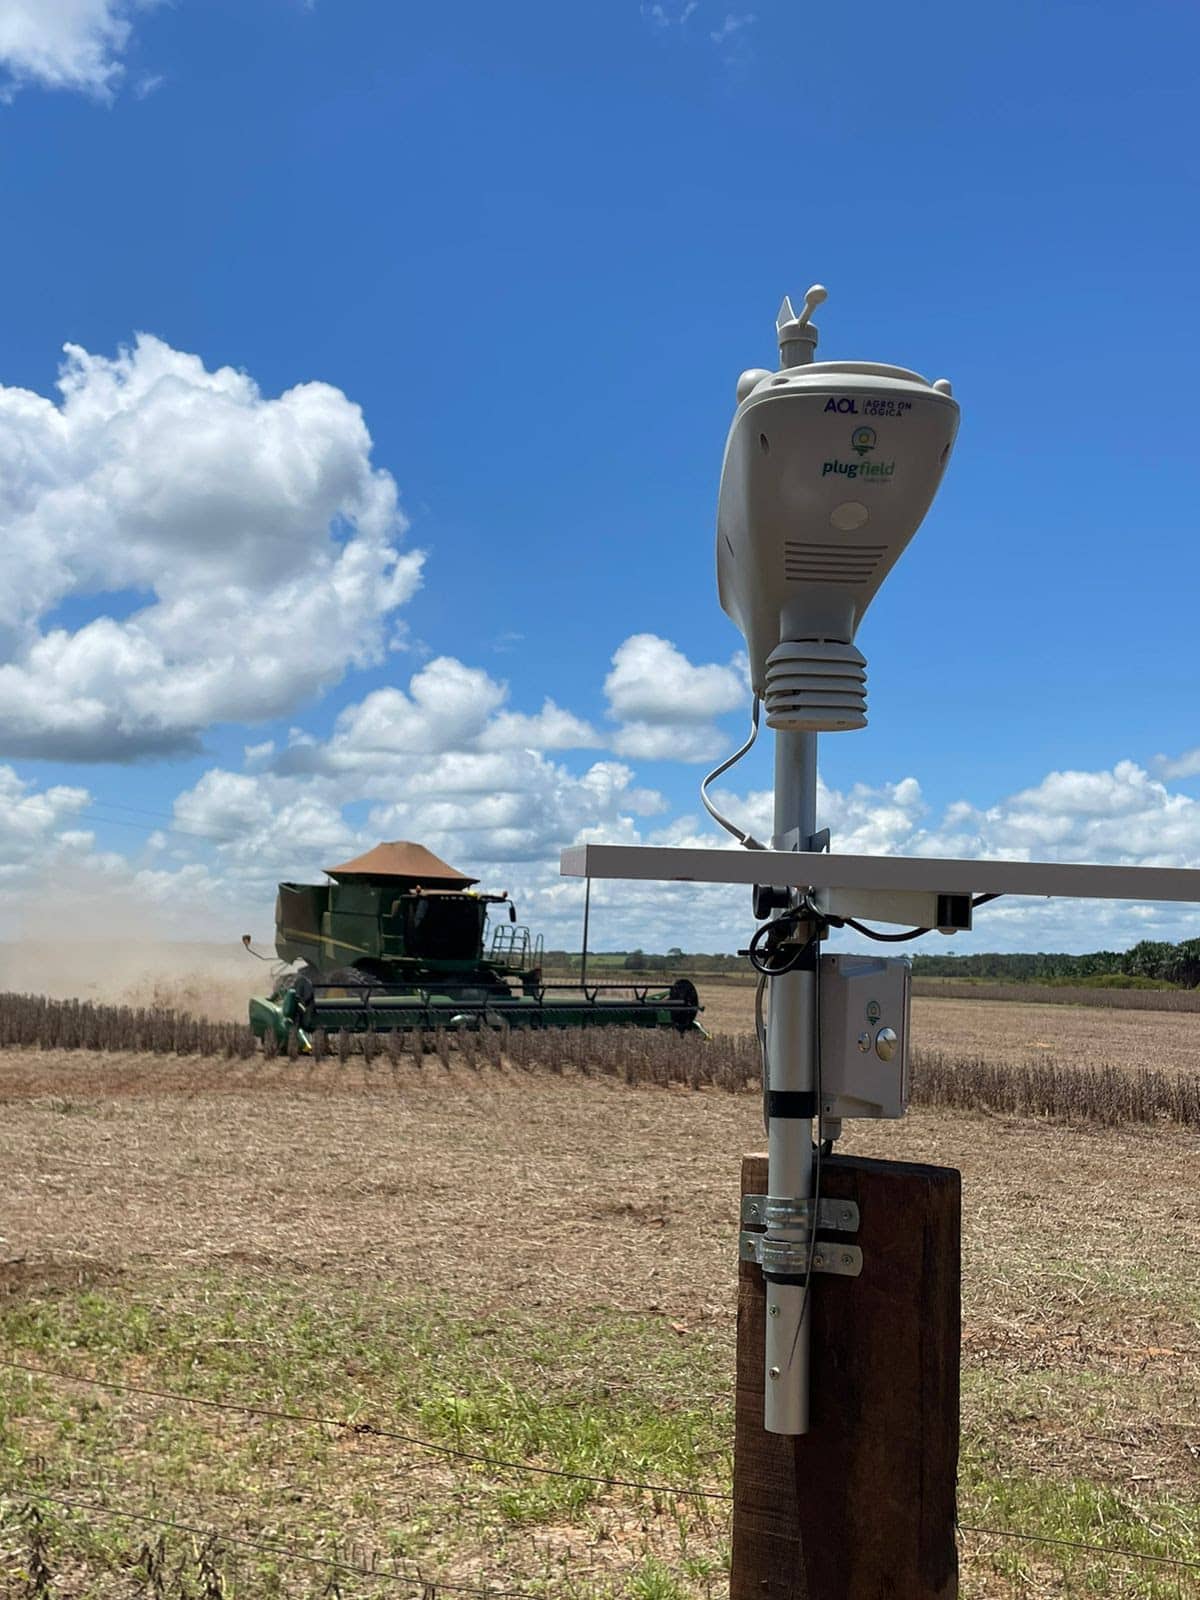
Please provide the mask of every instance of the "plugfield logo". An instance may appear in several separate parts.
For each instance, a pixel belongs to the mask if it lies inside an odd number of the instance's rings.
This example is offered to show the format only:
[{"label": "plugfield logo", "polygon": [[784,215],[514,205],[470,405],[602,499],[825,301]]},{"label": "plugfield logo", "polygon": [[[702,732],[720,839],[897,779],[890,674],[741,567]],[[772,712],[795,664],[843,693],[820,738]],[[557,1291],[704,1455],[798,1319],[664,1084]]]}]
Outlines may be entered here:
[{"label": "plugfield logo", "polygon": [[859,478],[878,480],[890,480],[895,468],[895,461],[862,461],[851,462],[834,459],[823,462],[821,473],[822,478],[833,474],[840,475],[852,480]]}]

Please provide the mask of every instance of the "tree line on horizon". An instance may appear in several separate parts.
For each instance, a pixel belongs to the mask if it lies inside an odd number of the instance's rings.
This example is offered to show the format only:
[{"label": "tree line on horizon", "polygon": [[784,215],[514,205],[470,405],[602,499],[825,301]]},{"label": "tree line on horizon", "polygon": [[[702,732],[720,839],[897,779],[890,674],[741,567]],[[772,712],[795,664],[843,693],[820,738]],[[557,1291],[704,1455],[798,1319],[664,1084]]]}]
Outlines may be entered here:
[{"label": "tree line on horizon", "polygon": [[[1200,938],[1176,942],[1142,940],[1126,951],[1102,950],[1083,954],[992,952],[965,954],[913,954],[912,966],[914,977],[970,979],[1015,983],[1093,983],[1169,985],[1184,988],[1200,987]],[[588,968],[596,974],[621,972],[657,973],[678,972],[737,973],[745,970],[744,958],[728,953],[689,952],[674,946],[663,955],[642,950],[589,952]],[[581,961],[579,953],[557,950],[545,952],[545,968],[579,972]]]},{"label": "tree line on horizon", "polygon": [[1057,953],[986,953],[955,955],[916,955],[913,960],[914,976],[987,979],[1009,982],[1083,982],[1121,979],[1188,988],[1200,986],[1200,938],[1176,942],[1142,940],[1126,951],[1099,951],[1081,954]]}]

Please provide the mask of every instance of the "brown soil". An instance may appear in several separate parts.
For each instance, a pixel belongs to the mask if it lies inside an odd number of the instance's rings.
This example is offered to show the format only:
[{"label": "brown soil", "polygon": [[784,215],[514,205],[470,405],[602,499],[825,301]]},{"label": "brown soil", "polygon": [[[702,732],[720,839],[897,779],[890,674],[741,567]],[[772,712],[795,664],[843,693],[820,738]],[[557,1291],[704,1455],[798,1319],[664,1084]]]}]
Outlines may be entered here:
[{"label": "brown soil", "polygon": [[[5,1054],[0,1055],[0,1200],[4,1256],[79,1265],[196,1264],[246,1259],[343,1275],[376,1274],[452,1292],[468,1257],[496,1305],[594,1305],[730,1322],[739,1156],[762,1141],[756,1096],[629,1087],[609,1081],[482,1070],[292,1063],[167,1062],[137,1058]],[[1082,1274],[1153,1270],[1166,1290],[1194,1283],[1200,1264],[1200,1137],[1185,1132],[1089,1130],[919,1110],[900,1123],[849,1124],[845,1150],[955,1165],[964,1172],[968,1331],[976,1341],[1010,1340],[1015,1329],[1053,1326],[1056,1311],[1078,1306],[1078,1288],[1059,1281],[1067,1262]],[[1194,1345],[1195,1335],[1161,1326],[1149,1296],[1143,1325],[1122,1339]]]}]

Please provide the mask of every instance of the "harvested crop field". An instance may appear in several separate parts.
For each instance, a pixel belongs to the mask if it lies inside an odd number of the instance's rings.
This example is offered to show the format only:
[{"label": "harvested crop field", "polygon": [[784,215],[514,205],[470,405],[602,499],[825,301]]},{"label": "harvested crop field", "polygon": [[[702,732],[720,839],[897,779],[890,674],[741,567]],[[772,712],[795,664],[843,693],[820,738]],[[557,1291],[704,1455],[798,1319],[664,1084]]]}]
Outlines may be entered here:
[{"label": "harvested crop field", "polygon": [[[1195,1015],[1177,1011],[1129,1010],[1097,1005],[1031,1004],[982,998],[944,998],[915,995],[912,1003],[913,1041],[916,1049],[1007,1064],[1052,1059],[1066,1065],[1139,1067],[1170,1071],[1200,1072],[1200,1026]],[[704,1026],[719,1031],[748,1031],[753,1027],[754,985],[743,982],[700,982]]]},{"label": "harvested crop field", "polygon": [[1034,1005],[1002,1001],[919,998],[913,999],[913,1028],[916,1047],[996,1061],[1019,1062],[1053,1059],[1067,1065],[1101,1065],[1200,1073],[1200,1028],[1195,1017],[1184,1013],[1067,1006],[1056,1004]]},{"label": "harvested crop field", "polygon": [[[738,1162],[762,1137],[755,1094],[629,1085],[608,1078],[463,1062],[213,1061],[0,1051],[2,1268],[0,1310],[6,1359],[61,1374],[51,1379],[8,1367],[0,1381],[7,1507],[1,1538],[13,1573],[37,1551],[61,1594],[456,1594],[452,1586],[544,1596],[715,1597],[726,1583]],[[920,1110],[902,1124],[851,1127],[847,1149],[960,1166],[965,1206],[962,1523],[1131,1551],[1121,1559],[964,1531],[964,1595],[1197,1595],[1200,1572],[1169,1561],[1200,1561],[1200,1137],[1186,1129],[1111,1130]],[[493,1465],[496,1457],[579,1476],[539,1476]],[[70,1376],[138,1387],[96,1389]]]}]

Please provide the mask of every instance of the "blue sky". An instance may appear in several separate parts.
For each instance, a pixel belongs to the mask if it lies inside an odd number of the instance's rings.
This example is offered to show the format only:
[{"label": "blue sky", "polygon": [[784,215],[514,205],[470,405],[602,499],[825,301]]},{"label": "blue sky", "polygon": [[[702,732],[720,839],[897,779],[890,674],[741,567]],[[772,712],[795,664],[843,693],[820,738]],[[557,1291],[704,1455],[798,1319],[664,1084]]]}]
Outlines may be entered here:
[{"label": "blue sky", "polygon": [[[964,422],[943,491],[858,633],[871,670],[868,730],[823,739],[824,806],[836,847],[1200,863],[1194,475],[1197,354],[1195,132],[1200,16],[1187,4],[827,7],[710,3],[408,7],[361,0],[0,1],[0,289],[6,311],[0,398],[0,527],[9,600],[0,610],[0,781],[12,838],[0,837],[10,921],[47,862],[151,908],[189,894],[194,918],[215,933],[269,924],[270,886],[384,834],[418,838],[522,896],[552,940],[571,937],[576,892],[555,879],[558,849],[576,838],[712,839],[694,800],[705,757],[733,747],[746,720],[736,631],[717,607],[711,550],[717,479],[739,371],[774,362],[773,319],[781,294],[825,282],[821,355],[892,361],[953,380]],[[599,942],[732,947],[745,937],[744,907],[719,893],[612,891]],[[1088,947],[1194,931],[1187,911],[1065,907],[996,913],[975,945]],[[730,802],[762,821],[769,761],[750,761]]]}]

